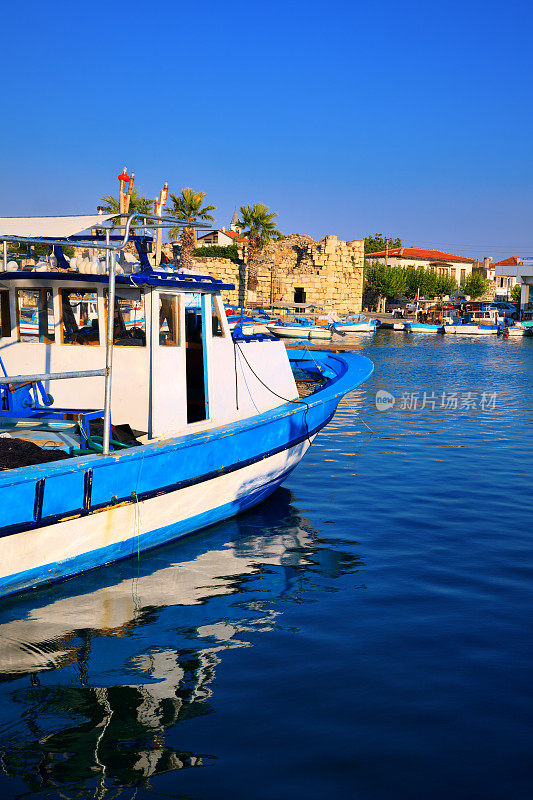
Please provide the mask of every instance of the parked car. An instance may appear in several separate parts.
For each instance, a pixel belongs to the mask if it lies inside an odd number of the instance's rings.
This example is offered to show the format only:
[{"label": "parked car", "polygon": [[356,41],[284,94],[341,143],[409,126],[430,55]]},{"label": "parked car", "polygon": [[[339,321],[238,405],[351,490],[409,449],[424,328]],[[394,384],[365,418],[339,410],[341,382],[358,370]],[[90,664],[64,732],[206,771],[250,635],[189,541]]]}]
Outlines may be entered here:
[{"label": "parked car", "polygon": [[495,301],[489,307],[498,309],[498,310],[502,316],[516,320],[519,318],[518,305],[515,303],[508,301]]}]

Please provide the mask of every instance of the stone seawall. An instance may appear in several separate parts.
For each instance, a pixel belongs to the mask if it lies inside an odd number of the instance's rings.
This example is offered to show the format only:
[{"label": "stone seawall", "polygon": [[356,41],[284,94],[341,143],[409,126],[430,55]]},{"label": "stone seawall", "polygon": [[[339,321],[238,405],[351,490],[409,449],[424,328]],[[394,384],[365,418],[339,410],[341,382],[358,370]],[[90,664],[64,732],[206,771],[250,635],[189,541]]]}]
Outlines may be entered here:
[{"label": "stone seawall", "polygon": [[[318,242],[305,235],[293,234],[266,247],[258,271],[258,303],[267,306],[272,302],[301,302],[314,303],[343,314],[361,312],[362,302],[364,251],[364,240],[342,241],[331,235]],[[243,301],[246,272],[246,249],[239,263],[219,258],[203,258],[195,253],[196,268],[235,286],[235,290],[223,293],[224,301],[236,305]]]}]

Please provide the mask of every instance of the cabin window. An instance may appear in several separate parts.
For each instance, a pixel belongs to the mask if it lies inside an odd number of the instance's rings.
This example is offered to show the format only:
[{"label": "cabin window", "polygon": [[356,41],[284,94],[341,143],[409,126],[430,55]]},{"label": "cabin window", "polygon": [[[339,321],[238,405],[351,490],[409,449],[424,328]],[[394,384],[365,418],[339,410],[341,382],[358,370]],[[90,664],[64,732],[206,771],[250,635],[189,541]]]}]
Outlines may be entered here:
[{"label": "cabin window", "polygon": [[17,289],[16,294],[17,298],[18,334],[19,341],[29,343],[35,342],[48,343],[55,341],[55,335],[52,291],[48,289]]},{"label": "cabin window", "polygon": [[11,318],[10,313],[9,292],[4,290],[0,291],[0,337],[11,337]]},{"label": "cabin window", "polygon": [[[115,346],[146,346],[146,324],[144,294],[139,291],[129,292],[119,290],[115,298],[114,325],[114,333],[113,342]],[[106,319],[107,317],[107,291],[105,298]]]},{"label": "cabin window", "polygon": [[61,332],[63,344],[82,345],[99,345],[98,297],[96,292],[80,292],[62,288],[59,293],[61,314]]},{"label": "cabin window", "polygon": [[220,299],[212,296],[211,304],[212,328],[212,335],[215,337],[223,337],[224,333],[221,316],[221,301],[217,302]]},{"label": "cabin window", "polygon": [[164,293],[159,293],[159,344],[163,346],[178,346],[180,342],[179,339],[179,315],[178,296]]}]

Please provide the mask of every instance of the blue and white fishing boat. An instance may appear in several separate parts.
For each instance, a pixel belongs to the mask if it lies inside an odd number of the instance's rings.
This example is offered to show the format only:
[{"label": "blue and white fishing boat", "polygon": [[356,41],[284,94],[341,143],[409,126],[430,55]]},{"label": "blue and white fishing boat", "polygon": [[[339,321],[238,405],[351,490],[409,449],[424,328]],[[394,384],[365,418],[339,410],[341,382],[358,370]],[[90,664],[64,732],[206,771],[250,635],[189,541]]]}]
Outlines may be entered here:
[{"label": "blue and white fishing boat", "polygon": [[461,314],[453,315],[448,323],[444,326],[446,334],[467,335],[494,335],[500,333],[502,328],[498,322],[498,315],[496,310],[492,309],[481,309]]},{"label": "blue and white fishing boat", "polygon": [[414,322],[409,322],[409,331],[413,333],[430,334],[440,334],[444,333],[444,325],[426,323]]},{"label": "blue and white fishing boat", "polygon": [[[270,495],[298,464],[319,431],[329,422],[343,396],[366,380],[374,366],[359,353],[291,352],[271,336],[230,334],[220,292],[231,287],[207,276],[154,269],[148,257],[155,230],[175,226],[175,219],[133,215],[120,219],[121,228],[112,228],[112,215],[54,218],[0,218],[4,268],[0,278],[0,596],[67,577],[192,532],[247,509]],[[6,270],[8,242],[44,243],[53,246],[58,266],[50,271]],[[97,248],[106,254],[106,274],[86,274],[71,270],[61,248],[66,244]],[[116,275],[116,254],[129,240],[139,253],[139,271]],[[21,308],[36,310],[38,329],[32,336],[20,332]],[[73,310],[88,297],[96,299],[96,315],[82,325]],[[313,381],[313,393],[300,398],[295,375]],[[127,327],[123,315],[134,308],[138,325]]]},{"label": "blue and white fishing boat", "polygon": [[365,333],[367,332],[372,333],[376,331],[380,324],[380,320],[373,318],[368,319],[363,315],[359,315],[359,318],[355,320],[348,319],[333,323],[335,331],[347,333]]}]

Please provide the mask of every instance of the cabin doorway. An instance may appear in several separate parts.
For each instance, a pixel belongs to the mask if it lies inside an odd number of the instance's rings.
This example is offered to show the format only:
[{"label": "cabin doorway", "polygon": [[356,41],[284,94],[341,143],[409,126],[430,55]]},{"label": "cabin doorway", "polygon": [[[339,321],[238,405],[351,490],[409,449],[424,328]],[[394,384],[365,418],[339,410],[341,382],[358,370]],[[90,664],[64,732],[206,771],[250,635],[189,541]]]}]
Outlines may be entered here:
[{"label": "cabin doorway", "polygon": [[202,295],[198,306],[185,307],[186,388],[187,424],[198,422],[208,418],[208,402],[206,381],[207,371],[206,334],[206,296]]},{"label": "cabin doorway", "polygon": [[294,304],[304,304],[306,301],[306,293],[303,287],[294,287]]}]

